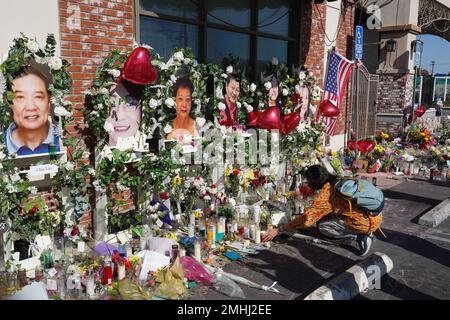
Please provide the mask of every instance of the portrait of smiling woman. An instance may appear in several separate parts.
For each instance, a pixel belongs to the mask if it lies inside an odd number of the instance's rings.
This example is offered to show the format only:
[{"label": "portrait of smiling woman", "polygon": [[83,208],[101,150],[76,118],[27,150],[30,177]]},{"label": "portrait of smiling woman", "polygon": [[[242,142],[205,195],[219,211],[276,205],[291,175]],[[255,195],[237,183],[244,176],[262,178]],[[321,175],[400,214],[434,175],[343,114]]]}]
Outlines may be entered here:
[{"label": "portrait of smiling woman", "polygon": [[55,133],[54,127],[49,120],[50,108],[50,99],[48,91],[49,80],[38,70],[32,67],[28,67],[21,72],[14,80],[12,84],[12,90],[14,94],[13,103],[11,107],[14,122],[12,122],[6,131],[5,138],[8,154],[15,154],[18,156],[48,153],[50,146],[56,146],[56,151],[60,151],[60,142],[59,138]]},{"label": "portrait of smiling woman", "polygon": [[198,135],[196,130],[195,121],[190,114],[192,106],[192,94],[194,90],[194,87],[190,79],[186,77],[178,78],[174,86],[173,93],[175,99],[176,117],[173,122],[173,130],[168,134],[167,139],[171,140],[176,138],[182,135],[190,135],[193,137]]},{"label": "portrait of smiling woman", "polygon": [[116,87],[112,90],[111,99],[113,104],[110,110],[109,115],[106,121],[111,125],[111,130],[109,133],[109,140],[108,145],[111,147],[116,146],[119,140],[127,138],[134,137],[139,130],[141,119],[142,109],[139,103],[143,90],[143,86],[133,84],[123,79],[122,79]]}]

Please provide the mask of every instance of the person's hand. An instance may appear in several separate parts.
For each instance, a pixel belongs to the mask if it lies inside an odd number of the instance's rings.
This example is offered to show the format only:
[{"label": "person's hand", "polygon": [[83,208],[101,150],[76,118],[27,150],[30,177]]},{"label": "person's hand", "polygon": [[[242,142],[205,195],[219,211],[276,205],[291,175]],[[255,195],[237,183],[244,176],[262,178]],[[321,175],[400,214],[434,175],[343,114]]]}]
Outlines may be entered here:
[{"label": "person's hand", "polygon": [[275,228],[268,230],[268,231],[265,235],[262,240],[263,242],[267,242],[272,240],[274,238],[279,234],[279,230],[276,228]]}]

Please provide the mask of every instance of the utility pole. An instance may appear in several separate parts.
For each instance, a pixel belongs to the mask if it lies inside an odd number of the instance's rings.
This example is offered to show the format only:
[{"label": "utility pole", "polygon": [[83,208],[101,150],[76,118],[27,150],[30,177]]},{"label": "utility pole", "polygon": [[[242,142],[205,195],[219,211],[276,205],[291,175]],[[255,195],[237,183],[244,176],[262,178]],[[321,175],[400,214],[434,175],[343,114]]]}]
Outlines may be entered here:
[{"label": "utility pole", "polygon": [[434,67],[436,63],[435,61],[431,61],[432,70],[431,71],[431,76],[434,76]]}]

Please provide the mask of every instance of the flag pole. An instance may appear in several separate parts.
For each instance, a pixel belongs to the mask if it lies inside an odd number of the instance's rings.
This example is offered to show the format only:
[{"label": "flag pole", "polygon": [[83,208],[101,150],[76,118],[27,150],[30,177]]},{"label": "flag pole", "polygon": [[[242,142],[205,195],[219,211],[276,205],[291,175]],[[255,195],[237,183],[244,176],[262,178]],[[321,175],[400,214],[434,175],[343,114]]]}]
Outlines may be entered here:
[{"label": "flag pole", "polygon": [[355,119],[356,117],[355,126],[355,150],[354,148],[355,154],[355,160],[356,166],[358,163],[358,149],[359,129],[359,113],[358,115],[359,101],[358,87],[359,81],[359,68],[358,61],[357,59],[355,64],[356,66],[355,72],[356,70],[355,81],[355,89],[356,97],[355,106],[356,104],[355,113]]}]

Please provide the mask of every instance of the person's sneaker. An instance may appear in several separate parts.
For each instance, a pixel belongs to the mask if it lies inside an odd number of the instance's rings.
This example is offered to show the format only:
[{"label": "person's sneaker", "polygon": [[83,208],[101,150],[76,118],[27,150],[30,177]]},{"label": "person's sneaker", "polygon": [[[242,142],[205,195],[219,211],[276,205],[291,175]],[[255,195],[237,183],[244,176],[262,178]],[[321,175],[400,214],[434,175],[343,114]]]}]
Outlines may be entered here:
[{"label": "person's sneaker", "polygon": [[357,238],[357,244],[359,252],[357,253],[361,256],[364,256],[368,254],[371,248],[373,240],[371,235],[358,235]]}]

